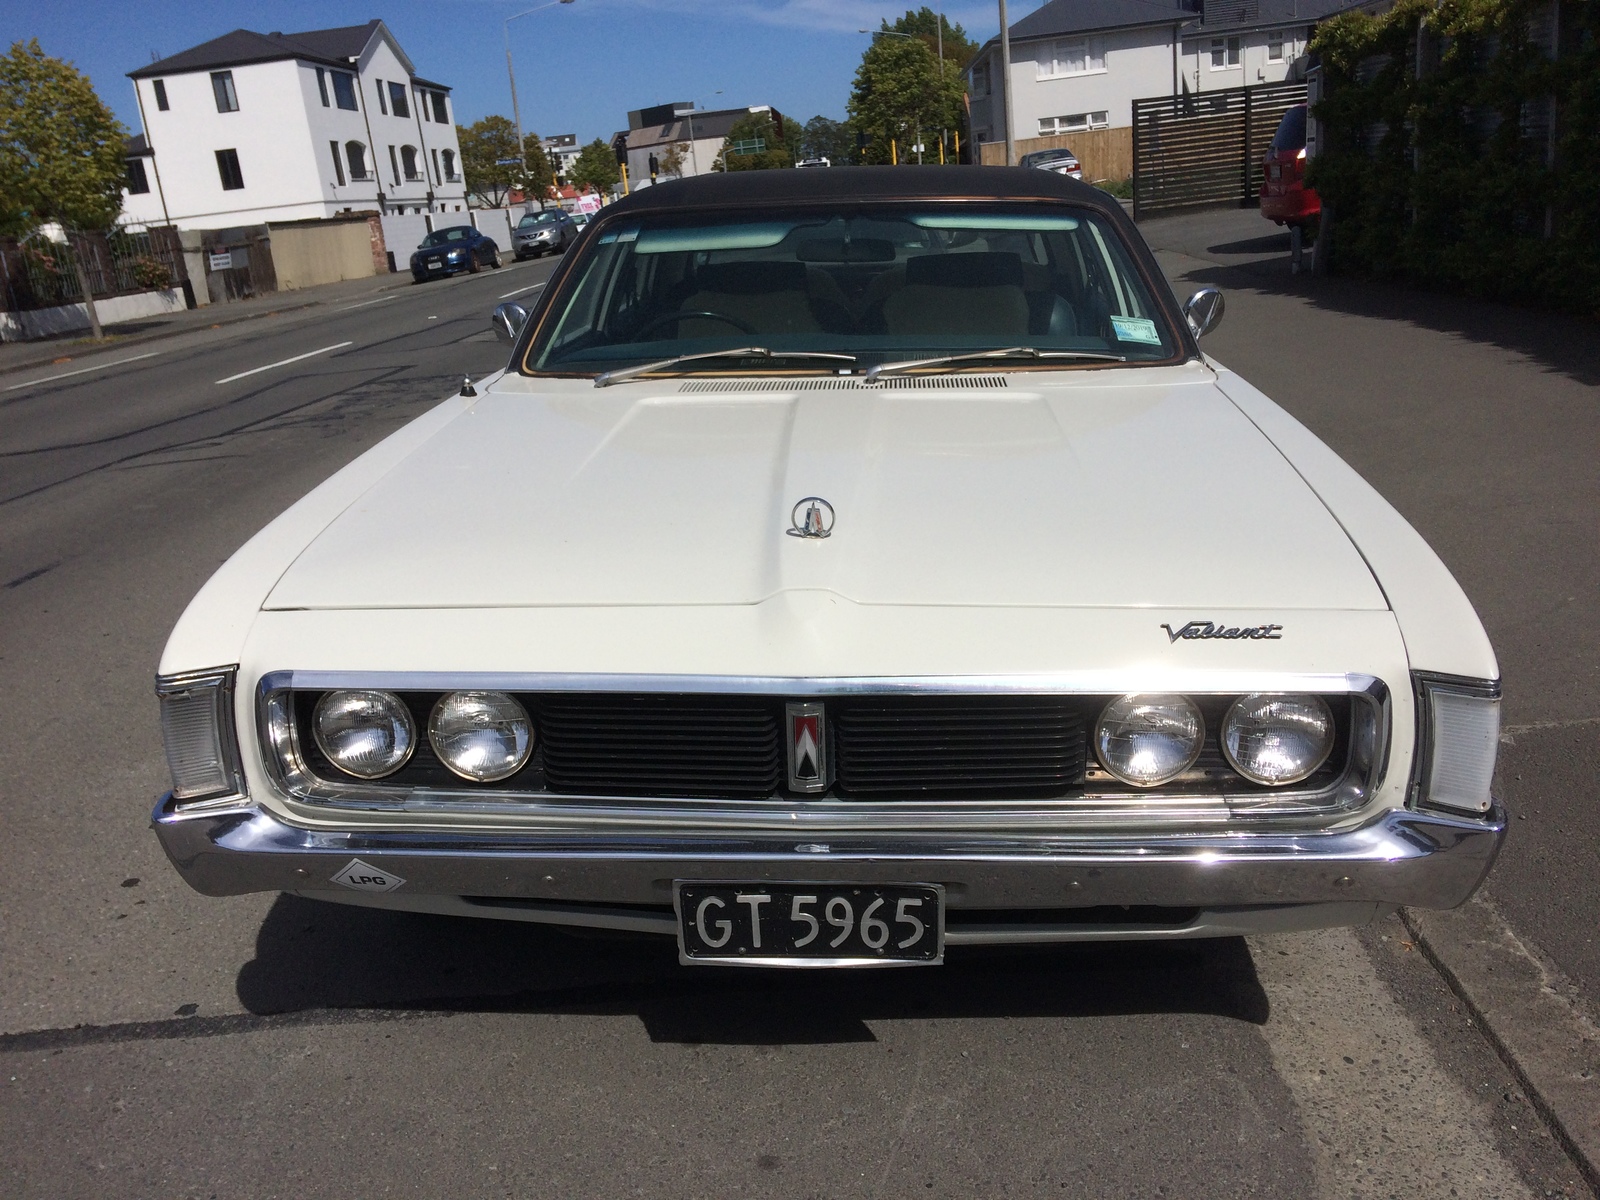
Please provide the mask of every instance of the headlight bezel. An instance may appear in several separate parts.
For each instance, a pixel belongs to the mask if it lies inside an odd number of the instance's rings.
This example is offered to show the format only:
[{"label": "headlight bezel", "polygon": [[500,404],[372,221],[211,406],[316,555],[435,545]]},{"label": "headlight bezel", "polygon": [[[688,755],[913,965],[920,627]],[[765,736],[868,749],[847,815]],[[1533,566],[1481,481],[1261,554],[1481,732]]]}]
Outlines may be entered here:
[{"label": "headlight bezel", "polygon": [[[1264,787],[1279,789],[1293,786],[1313,776],[1328,760],[1338,743],[1339,737],[1338,722],[1325,697],[1311,692],[1254,692],[1241,695],[1230,704],[1219,725],[1217,733],[1219,749],[1231,768],[1248,782]],[[1327,738],[1321,754],[1297,773],[1278,779],[1268,779],[1254,772],[1241,762],[1235,749],[1230,743],[1231,729],[1234,725],[1236,712],[1250,701],[1309,700],[1322,710],[1327,722]]]},{"label": "headlight bezel", "polygon": [[[526,767],[536,748],[538,739],[533,720],[526,707],[510,693],[499,689],[457,689],[442,694],[432,706],[427,725],[428,742],[439,762],[453,774],[469,783],[479,785],[505,782]],[[491,697],[498,701],[503,701],[516,711],[527,732],[526,743],[508,766],[486,773],[475,773],[464,769],[452,760],[440,743],[439,722],[447,704],[458,697]]]},{"label": "headlight bezel", "polygon": [[[320,696],[313,710],[310,723],[313,740],[318,750],[327,761],[350,778],[366,783],[374,783],[393,775],[404,768],[415,754],[419,739],[416,719],[404,699],[390,690],[376,688],[329,689]],[[393,702],[396,710],[402,715],[405,734],[405,748],[396,761],[379,771],[367,773],[353,769],[339,758],[325,740],[320,721],[324,706],[336,697],[366,695],[380,697]]]},{"label": "headlight bezel", "polygon": [[[1205,718],[1192,697],[1179,693],[1127,693],[1109,701],[1096,717],[1089,740],[1091,748],[1107,772],[1126,785],[1145,791],[1151,791],[1170,783],[1192,767],[1205,747],[1207,732]],[[1165,707],[1187,709],[1195,728],[1193,743],[1184,761],[1176,767],[1169,767],[1159,778],[1139,779],[1113,762],[1105,746],[1104,728],[1116,706],[1144,700],[1149,707]]]}]

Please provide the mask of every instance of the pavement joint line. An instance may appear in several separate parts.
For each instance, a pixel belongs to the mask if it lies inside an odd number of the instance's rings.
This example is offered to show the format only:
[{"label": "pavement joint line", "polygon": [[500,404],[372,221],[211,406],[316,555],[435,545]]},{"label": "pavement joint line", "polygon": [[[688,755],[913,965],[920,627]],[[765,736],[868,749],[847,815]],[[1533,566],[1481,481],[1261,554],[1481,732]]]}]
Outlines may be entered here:
[{"label": "pavement joint line", "polygon": [[349,311],[389,301],[398,298],[396,293],[378,297],[378,298],[364,301],[354,304],[338,307],[335,311],[342,312]]},{"label": "pavement joint line", "polygon": [[[1403,907],[1399,914],[1421,951],[1454,994],[1520,1086],[1593,1193],[1600,1198],[1600,1103],[1591,1078],[1587,1096],[1571,1061],[1552,1042],[1576,1040],[1581,1043],[1594,1041],[1594,1027],[1576,1006],[1545,984],[1530,998],[1528,981],[1519,982],[1478,958],[1497,957],[1502,965],[1512,965],[1543,980],[1549,975],[1545,967],[1512,930],[1487,898],[1480,895],[1452,912],[1425,913]],[[1496,989],[1514,991],[1515,1017],[1493,1001]],[[1479,929],[1471,932],[1453,928],[1451,923],[1474,923]]]},{"label": "pavement joint line", "polygon": [[539,282],[501,295],[497,298],[502,300],[545,286],[545,282]]},{"label": "pavement joint line", "polygon": [[248,370],[214,381],[217,386],[280,367],[353,345],[353,341],[346,340],[342,342]]},{"label": "pavement joint line", "polygon": [[277,1014],[238,1013],[204,1017],[191,1016],[98,1025],[90,1024],[5,1034],[0,1034],[0,1054],[23,1053],[136,1042],[215,1037],[296,1028],[445,1018],[461,1014],[450,1008],[429,1009],[368,1007],[364,1008],[317,1008]]},{"label": "pavement joint line", "polygon": [[147,359],[162,353],[160,349],[109,362],[99,363],[50,376],[9,385],[3,390],[11,391],[43,384],[79,375]]}]

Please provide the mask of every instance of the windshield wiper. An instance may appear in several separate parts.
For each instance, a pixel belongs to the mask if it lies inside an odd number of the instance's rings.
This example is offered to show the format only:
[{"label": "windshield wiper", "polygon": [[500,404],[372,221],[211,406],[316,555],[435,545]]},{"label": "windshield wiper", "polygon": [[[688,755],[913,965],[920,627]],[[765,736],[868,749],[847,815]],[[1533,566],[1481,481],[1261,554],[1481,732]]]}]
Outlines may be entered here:
[{"label": "windshield wiper", "polygon": [[1127,356],[1108,353],[1081,351],[1042,351],[1032,347],[1018,346],[984,351],[978,351],[921,359],[878,364],[865,371],[864,381],[871,382],[883,375],[960,363],[1004,359],[1057,360],[1079,360],[1125,362]]},{"label": "windshield wiper", "polygon": [[724,358],[745,358],[823,360],[840,362],[854,365],[857,360],[854,355],[817,352],[791,351],[773,351],[764,347],[748,347],[677,356],[654,362],[603,372],[594,378],[595,387],[603,387],[648,373],[667,369],[686,363]]}]

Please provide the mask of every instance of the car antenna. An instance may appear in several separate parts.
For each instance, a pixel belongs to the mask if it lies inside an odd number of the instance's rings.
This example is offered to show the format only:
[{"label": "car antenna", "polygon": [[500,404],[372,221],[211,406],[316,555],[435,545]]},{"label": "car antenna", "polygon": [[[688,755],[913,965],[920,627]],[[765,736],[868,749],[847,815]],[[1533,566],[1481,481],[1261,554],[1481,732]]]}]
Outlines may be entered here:
[{"label": "car antenna", "polygon": [[478,394],[469,376],[464,374],[461,388],[458,395],[462,397],[476,397]]}]

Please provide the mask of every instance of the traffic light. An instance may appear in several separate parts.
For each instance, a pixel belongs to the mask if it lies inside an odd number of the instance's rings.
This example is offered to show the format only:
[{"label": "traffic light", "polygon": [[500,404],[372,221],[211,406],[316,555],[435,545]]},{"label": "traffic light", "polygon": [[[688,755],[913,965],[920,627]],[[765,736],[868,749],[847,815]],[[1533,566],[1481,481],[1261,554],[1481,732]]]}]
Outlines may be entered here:
[{"label": "traffic light", "polygon": [[657,156],[653,152],[649,154],[648,163],[648,167],[651,180],[655,182],[657,178],[659,167]]}]

